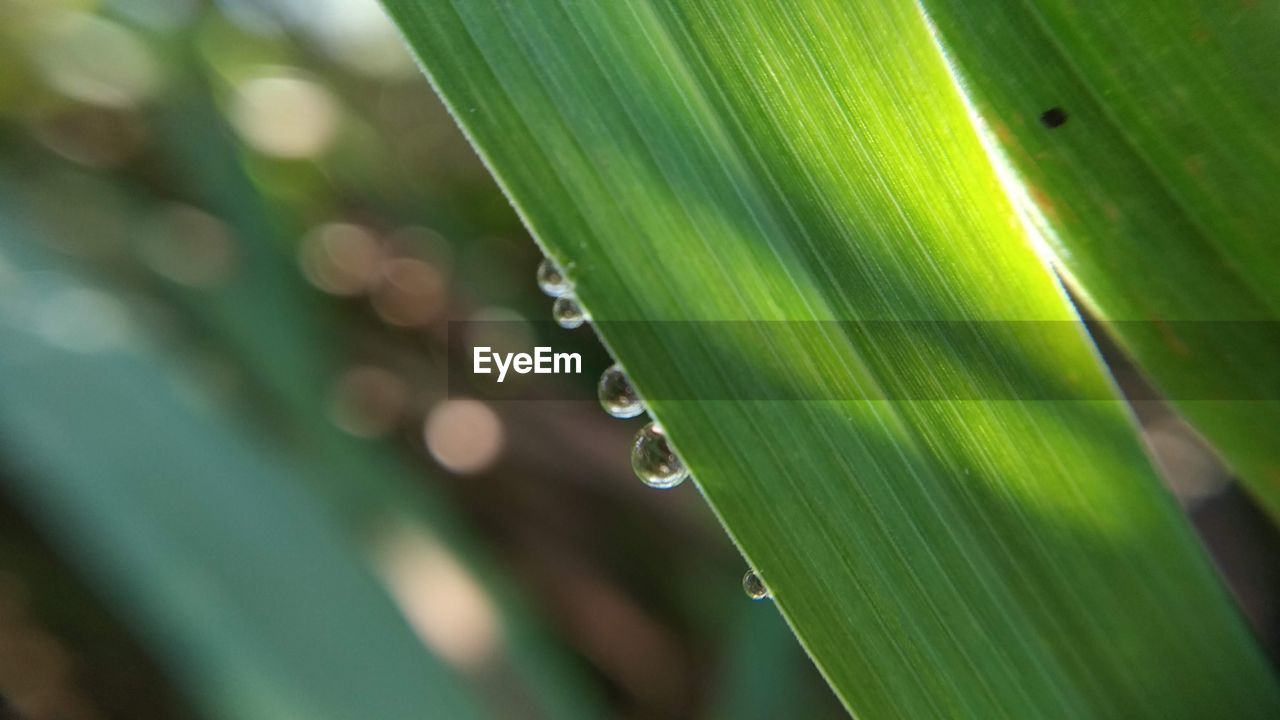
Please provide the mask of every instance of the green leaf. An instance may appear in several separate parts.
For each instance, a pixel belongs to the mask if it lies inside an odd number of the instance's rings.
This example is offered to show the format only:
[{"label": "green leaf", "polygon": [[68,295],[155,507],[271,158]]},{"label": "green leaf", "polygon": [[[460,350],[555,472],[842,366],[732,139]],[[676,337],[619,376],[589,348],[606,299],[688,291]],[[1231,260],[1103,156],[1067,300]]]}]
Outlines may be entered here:
[{"label": "green leaf", "polygon": [[[1111,386],[1061,291],[1025,240],[917,7],[905,2],[642,0],[526,3],[491,0],[384,0],[440,91],[543,247],[566,268],[599,333],[645,395],[732,536],[772,589],[781,611],[849,709],[864,717],[1267,717],[1280,709],[1278,689],[1173,502],[1161,487]],[[935,323],[892,325],[917,334],[908,341],[882,343],[829,320],[958,321],[974,333],[965,347],[951,343]],[[877,387],[891,393],[923,385],[943,394],[1016,399],[864,401],[843,399]],[[1032,338],[1004,320],[1061,322],[1071,329]],[[762,400],[760,380],[810,400]],[[692,333],[657,321],[702,321]]]},{"label": "green leaf", "polygon": [[[1017,170],[1022,187],[1013,184],[1078,293],[1104,317],[1110,330],[1172,401],[1221,452],[1275,519],[1280,519],[1280,291],[1279,205],[1273,197],[1280,184],[1280,100],[1275,92],[1280,70],[1274,59],[1280,12],[1273,4],[1183,0],[1156,4],[1112,3],[1082,11],[1071,2],[1005,0],[980,7],[950,0],[923,0],[986,128],[988,144]],[[1047,129],[1038,117],[1050,107],[1063,111],[1067,122]]]},{"label": "green leaf", "polygon": [[6,223],[0,277],[0,435],[12,486],[6,487],[161,657],[212,718],[419,718],[427,705],[444,717],[481,717],[457,673],[424,650],[325,508],[300,489],[305,482],[279,457],[266,453],[206,404],[135,337],[109,297],[40,260],[26,234]]}]

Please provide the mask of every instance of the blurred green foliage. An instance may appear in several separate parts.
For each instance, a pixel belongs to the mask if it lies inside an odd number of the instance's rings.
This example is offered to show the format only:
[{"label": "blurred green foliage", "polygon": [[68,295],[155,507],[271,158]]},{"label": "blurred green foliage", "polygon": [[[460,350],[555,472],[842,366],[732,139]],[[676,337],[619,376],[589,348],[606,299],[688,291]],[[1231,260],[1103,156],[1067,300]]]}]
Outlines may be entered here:
[{"label": "blurred green foliage", "polygon": [[[0,466],[6,497],[51,545],[33,546],[15,525],[0,534],[14,561],[0,565],[0,579],[20,589],[24,633],[40,633],[68,657],[70,681],[51,684],[0,661],[0,694],[31,719],[113,717],[412,717],[435,718],[747,717],[734,700],[748,687],[770,715],[835,716],[838,708],[771,608],[752,606],[731,614],[741,562],[693,494],[659,505],[635,489],[625,464],[628,429],[583,406],[593,390],[585,382],[560,388],[566,403],[518,407],[461,405],[444,397],[445,322],[539,317],[548,310],[530,277],[540,255],[373,2],[206,2],[170,0],[5,0],[0,6],[0,335]],[[51,596],[98,618],[102,601],[164,670],[135,662],[132,682],[158,690],[126,707],[95,687],[102,663],[74,637],[76,624],[48,607]],[[61,597],[27,558],[51,548],[87,579],[95,597]],[[556,339],[559,346],[595,347],[589,332]],[[169,682],[186,693],[191,709],[172,702]],[[768,653],[744,658],[757,633]],[[761,675],[790,678],[771,687],[752,683]]]}]

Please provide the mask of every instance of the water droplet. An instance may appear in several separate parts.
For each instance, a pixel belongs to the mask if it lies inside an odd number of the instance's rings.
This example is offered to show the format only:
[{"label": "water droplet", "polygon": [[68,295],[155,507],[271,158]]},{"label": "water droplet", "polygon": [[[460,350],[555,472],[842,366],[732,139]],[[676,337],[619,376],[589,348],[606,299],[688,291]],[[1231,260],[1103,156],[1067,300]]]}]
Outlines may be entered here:
[{"label": "water droplet", "polygon": [[643,413],[645,409],[644,404],[633,387],[629,379],[616,363],[602,374],[598,386],[598,396],[603,409],[610,415],[617,418],[633,418]]},{"label": "water droplet", "polygon": [[564,329],[573,329],[582,325],[586,320],[586,315],[576,299],[571,295],[564,295],[556,298],[552,310],[553,319]]},{"label": "water droplet", "polygon": [[754,570],[747,571],[742,580],[742,585],[745,592],[748,597],[753,600],[761,600],[771,598],[772,595],[759,576]]},{"label": "water droplet", "polygon": [[572,285],[558,266],[549,258],[544,258],[537,270],[536,278],[539,287],[545,294],[557,298],[566,294],[572,290]]},{"label": "water droplet", "polygon": [[638,433],[634,442],[631,456],[633,469],[637,475],[645,484],[655,488],[664,489],[675,487],[687,479],[689,473],[683,462],[671,447],[663,430],[655,423],[650,422]]}]

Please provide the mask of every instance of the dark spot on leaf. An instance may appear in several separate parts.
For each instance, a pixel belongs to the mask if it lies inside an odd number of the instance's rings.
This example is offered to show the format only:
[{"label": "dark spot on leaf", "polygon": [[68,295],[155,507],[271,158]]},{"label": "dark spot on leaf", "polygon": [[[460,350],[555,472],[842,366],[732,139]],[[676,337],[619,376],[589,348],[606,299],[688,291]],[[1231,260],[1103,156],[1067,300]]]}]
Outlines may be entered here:
[{"label": "dark spot on leaf", "polygon": [[1062,125],[1069,119],[1067,114],[1061,107],[1054,107],[1047,110],[1040,115],[1040,122],[1047,128],[1053,129]]}]

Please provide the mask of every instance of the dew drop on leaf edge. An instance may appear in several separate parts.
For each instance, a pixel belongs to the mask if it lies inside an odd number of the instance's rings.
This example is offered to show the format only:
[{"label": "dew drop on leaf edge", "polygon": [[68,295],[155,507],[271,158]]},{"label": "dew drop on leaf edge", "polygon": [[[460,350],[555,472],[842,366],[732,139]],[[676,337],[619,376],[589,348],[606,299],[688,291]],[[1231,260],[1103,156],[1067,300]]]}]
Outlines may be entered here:
[{"label": "dew drop on leaf edge", "polygon": [[644,412],[645,408],[644,404],[636,392],[629,379],[618,365],[614,364],[603,372],[598,384],[598,395],[601,406],[610,415],[616,418],[624,419],[636,417]]},{"label": "dew drop on leaf edge", "polygon": [[568,293],[572,290],[571,284],[557,264],[549,258],[544,258],[537,269],[536,277],[537,283],[542,292],[552,297],[558,298]]},{"label": "dew drop on leaf edge", "polygon": [[750,599],[755,600],[762,600],[770,598],[771,594],[757,573],[753,570],[748,570],[745,574],[742,580],[743,590]]},{"label": "dew drop on leaf edge", "polygon": [[651,487],[662,489],[674,488],[688,478],[689,474],[684,463],[672,448],[663,430],[656,424],[651,422],[639,431],[633,443],[631,457],[633,470],[642,482]]},{"label": "dew drop on leaf edge", "polygon": [[573,329],[582,325],[586,320],[586,315],[573,295],[563,295],[556,298],[552,308],[552,315],[557,324],[566,329]]}]

